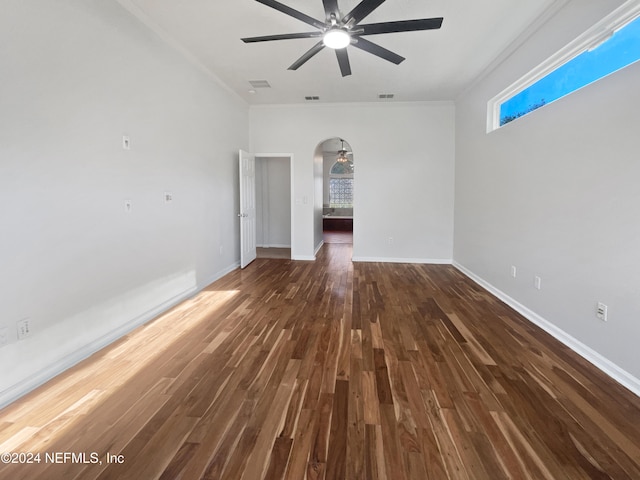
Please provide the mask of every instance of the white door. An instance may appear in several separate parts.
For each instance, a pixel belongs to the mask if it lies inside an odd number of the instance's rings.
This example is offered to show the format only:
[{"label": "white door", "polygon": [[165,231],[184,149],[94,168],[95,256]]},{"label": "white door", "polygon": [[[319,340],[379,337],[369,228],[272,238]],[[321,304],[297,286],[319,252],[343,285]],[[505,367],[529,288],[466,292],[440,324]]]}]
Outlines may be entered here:
[{"label": "white door", "polygon": [[256,258],[256,217],[255,194],[255,156],[240,149],[239,156],[239,180],[240,202],[240,230],[241,252],[241,268],[244,268]]}]

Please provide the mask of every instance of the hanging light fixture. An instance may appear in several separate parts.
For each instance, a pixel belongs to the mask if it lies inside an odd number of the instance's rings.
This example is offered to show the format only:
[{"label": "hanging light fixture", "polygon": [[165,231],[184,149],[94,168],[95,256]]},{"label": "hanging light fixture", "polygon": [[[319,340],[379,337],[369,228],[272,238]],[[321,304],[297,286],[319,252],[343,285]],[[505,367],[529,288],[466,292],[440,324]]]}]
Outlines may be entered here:
[{"label": "hanging light fixture", "polygon": [[344,163],[350,162],[347,156],[347,150],[345,150],[344,145],[344,140],[340,138],[341,142],[342,148],[338,151],[337,162]]}]

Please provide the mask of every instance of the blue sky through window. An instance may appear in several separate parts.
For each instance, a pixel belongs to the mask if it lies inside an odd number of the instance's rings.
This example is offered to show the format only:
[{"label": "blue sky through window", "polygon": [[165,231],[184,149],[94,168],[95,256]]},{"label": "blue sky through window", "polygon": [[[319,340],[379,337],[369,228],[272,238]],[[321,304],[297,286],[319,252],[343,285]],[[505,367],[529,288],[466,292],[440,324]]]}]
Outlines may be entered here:
[{"label": "blue sky through window", "polygon": [[635,62],[640,60],[640,16],[616,32],[606,41],[594,49],[583,52],[500,105],[500,122],[501,126],[548,103],[552,102],[599,79]]}]

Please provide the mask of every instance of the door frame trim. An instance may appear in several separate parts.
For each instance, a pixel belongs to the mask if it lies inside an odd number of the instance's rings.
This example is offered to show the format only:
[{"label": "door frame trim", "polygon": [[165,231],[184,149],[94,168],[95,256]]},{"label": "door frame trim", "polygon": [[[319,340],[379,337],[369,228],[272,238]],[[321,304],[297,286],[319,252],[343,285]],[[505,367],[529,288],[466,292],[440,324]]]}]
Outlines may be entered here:
[{"label": "door frame trim", "polygon": [[295,260],[299,259],[294,255],[295,243],[295,225],[294,208],[295,204],[294,185],[294,153],[254,153],[255,158],[289,158],[290,164],[290,189],[291,193],[290,200],[290,226],[291,236],[290,240],[291,246],[291,258]]}]

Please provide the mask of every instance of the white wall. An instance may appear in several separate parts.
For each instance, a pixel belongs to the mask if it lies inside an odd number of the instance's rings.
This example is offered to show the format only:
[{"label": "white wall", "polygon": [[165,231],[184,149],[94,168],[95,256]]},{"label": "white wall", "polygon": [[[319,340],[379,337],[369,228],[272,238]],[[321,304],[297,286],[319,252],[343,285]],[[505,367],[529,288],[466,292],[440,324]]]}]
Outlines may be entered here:
[{"label": "white wall", "polygon": [[[573,0],[495,70],[459,99],[456,105],[456,179],[454,260],[467,270],[531,311],[538,320],[549,322],[550,327],[579,349],[623,380],[627,373],[640,379],[637,342],[640,337],[640,203],[638,141],[640,122],[640,63],[631,66],[489,134],[485,132],[487,101],[618,6],[622,2],[610,0]],[[609,320],[606,324],[595,317],[595,308],[598,301],[609,305]],[[534,289],[534,275],[542,277],[542,290]],[[517,279],[510,278],[510,265],[517,266]]]},{"label": "white wall", "polygon": [[330,154],[324,153],[323,158],[323,207],[328,207],[330,202],[330,194],[329,181],[330,171],[336,161],[336,154]]},{"label": "white wall", "polygon": [[256,157],[256,241],[258,246],[269,247],[289,248],[291,244],[291,203],[290,158],[274,157]]},{"label": "white wall", "polygon": [[[183,59],[114,2],[101,0],[60,0],[52,3],[29,0],[4,0],[0,17],[0,58],[2,85],[0,100],[0,328],[6,326],[9,344],[0,348],[0,405],[6,402],[124,332],[236,266],[239,256],[237,210],[237,148],[248,148],[248,106]],[[16,320],[31,318],[32,336],[17,342]],[[122,134],[131,136],[131,151],[121,149]],[[174,200],[169,205],[163,202],[163,192],[172,192]],[[126,199],[132,201],[132,213],[124,213]]]},{"label": "white wall", "polygon": [[[355,156],[354,195],[354,259],[375,259],[391,261],[450,261],[452,257],[453,231],[454,139],[454,108],[452,103],[390,103],[386,104],[364,104],[267,106],[251,107],[250,114],[252,150],[258,152],[294,152],[294,229],[292,252],[293,258],[312,258],[322,234],[322,155],[314,160],[317,145],[328,138],[338,137],[347,139]],[[393,244],[388,243],[388,237],[393,237]]]}]

